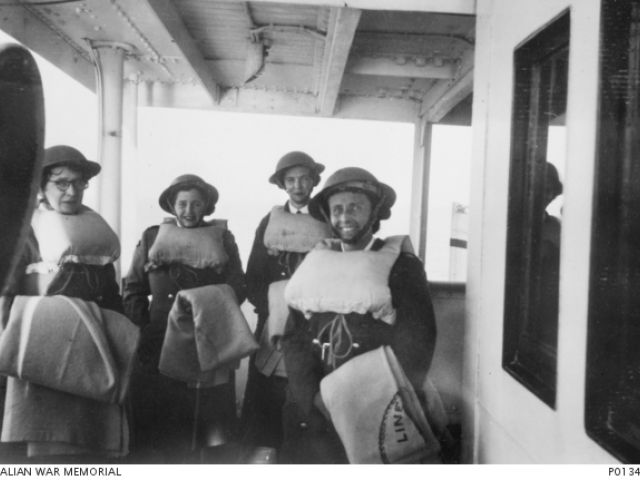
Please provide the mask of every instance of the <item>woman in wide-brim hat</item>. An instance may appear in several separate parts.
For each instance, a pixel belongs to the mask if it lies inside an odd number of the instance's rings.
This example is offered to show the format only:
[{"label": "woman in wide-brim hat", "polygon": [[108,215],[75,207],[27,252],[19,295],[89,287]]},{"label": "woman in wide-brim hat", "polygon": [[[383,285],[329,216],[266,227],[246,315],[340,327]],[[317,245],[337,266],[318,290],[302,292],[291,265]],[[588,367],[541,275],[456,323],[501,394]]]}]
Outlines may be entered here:
[{"label": "woman in wide-brim hat", "polygon": [[[135,422],[134,429],[135,435],[134,458],[144,461],[151,459],[180,462],[185,460],[191,446],[196,391],[185,383],[171,379],[159,373],[158,368],[169,312],[178,291],[207,285],[226,284],[231,286],[240,305],[246,297],[245,277],[233,234],[227,229],[225,220],[205,221],[205,216],[213,213],[219,197],[217,189],[196,175],[186,174],[176,178],[159,196],[159,206],[173,216],[160,225],[151,226],[144,231],[136,249],[124,286],[124,307],[129,317],[142,328],[138,363],[135,369],[131,387]],[[235,394],[234,377],[232,373],[227,382],[217,386],[199,390],[200,416],[199,420],[202,437],[221,433],[226,436],[233,435],[235,427]],[[207,439],[199,438],[200,445]]]},{"label": "woman in wide-brim hat", "polygon": [[[31,224],[32,228],[24,249],[20,264],[8,294],[35,295],[62,295],[96,303],[101,308],[123,312],[114,264],[121,254],[118,236],[100,215],[83,204],[83,196],[89,180],[100,172],[100,165],[87,159],[80,151],[68,145],[58,145],[45,149],[38,205],[34,212]],[[26,445],[29,456],[54,455],[81,455],[84,460],[126,455],[128,449],[125,410],[122,405],[105,403],[64,393],[15,378],[9,378],[3,429],[3,441],[16,442]]]}]

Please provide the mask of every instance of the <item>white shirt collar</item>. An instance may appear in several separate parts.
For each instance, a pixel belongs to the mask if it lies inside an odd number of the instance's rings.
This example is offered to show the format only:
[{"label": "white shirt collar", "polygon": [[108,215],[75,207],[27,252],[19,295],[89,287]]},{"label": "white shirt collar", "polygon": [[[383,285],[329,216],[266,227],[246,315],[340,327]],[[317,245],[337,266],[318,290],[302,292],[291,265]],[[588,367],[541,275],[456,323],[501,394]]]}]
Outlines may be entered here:
[{"label": "white shirt collar", "polygon": [[308,204],[300,208],[294,207],[288,200],[288,206],[290,213],[291,213],[295,214],[299,212],[305,214],[309,214]]}]

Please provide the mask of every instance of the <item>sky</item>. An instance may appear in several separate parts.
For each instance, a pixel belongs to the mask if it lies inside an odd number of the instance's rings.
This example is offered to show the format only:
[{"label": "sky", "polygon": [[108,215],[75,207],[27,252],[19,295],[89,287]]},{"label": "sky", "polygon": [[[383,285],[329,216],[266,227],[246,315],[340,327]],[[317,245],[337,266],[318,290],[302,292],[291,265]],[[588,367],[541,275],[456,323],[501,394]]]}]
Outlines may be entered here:
[{"label": "sky", "polygon": [[[303,150],[326,167],[319,189],[329,175],[339,168],[353,166],[367,167],[378,179],[394,187],[398,197],[390,219],[383,222],[378,236],[409,234],[409,227],[414,135],[414,124],[390,122],[279,116],[145,107],[138,109],[137,148],[123,161],[122,242],[121,270],[126,273],[136,244],[145,228],[160,223],[167,214],[159,208],[157,198],[176,176],[187,173],[200,175],[219,190],[220,198],[213,218],[226,218],[238,244],[245,268],[256,227],[261,219],[275,205],[285,203],[285,192],[267,182],[279,158],[291,150]],[[433,133],[426,266],[429,280],[451,280],[450,259],[451,216],[454,204],[468,205],[469,188],[471,128],[436,126]],[[68,144],[77,148],[91,159],[96,159],[98,151],[98,111],[96,95],[39,56],[34,54],[42,76],[45,101],[45,146]],[[94,209],[97,205],[97,189],[91,185],[85,194],[85,203]],[[467,267],[463,262],[455,279],[464,279]],[[0,40],[11,39],[0,31]]]}]

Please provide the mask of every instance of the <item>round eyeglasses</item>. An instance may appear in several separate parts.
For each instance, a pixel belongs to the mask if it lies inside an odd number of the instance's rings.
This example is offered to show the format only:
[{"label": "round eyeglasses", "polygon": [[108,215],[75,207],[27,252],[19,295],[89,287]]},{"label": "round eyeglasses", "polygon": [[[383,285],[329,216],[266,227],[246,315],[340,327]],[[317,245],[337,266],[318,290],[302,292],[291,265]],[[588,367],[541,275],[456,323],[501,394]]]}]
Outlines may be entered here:
[{"label": "round eyeglasses", "polygon": [[88,181],[81,179],[77,180],[70,181],[66,180],[52,180],[51,182],[62,192],[66,192],[72,184],[75,190],[85,190],[88,186]]}]

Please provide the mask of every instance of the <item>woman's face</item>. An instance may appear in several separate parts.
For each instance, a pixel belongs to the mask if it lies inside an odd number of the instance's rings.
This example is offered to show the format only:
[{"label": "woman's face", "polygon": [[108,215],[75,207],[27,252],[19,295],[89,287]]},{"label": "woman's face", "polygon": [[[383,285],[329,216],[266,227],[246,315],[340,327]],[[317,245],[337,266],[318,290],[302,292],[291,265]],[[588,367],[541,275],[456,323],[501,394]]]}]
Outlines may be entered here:
[{"label": "woman's face", "polygon": [[66,166],[59,166],[52,169],[49,177],[43,189],[43,194],[48,204],[56,211],[63,214],[74,215],[78,213],[82,204],[84,192],[88,185],[81,172]]},{"label": "woman's face", "polygon": [[173,207],[174,213],[178,222],[182,227],[189,228],[193,228],[199,226],[203,219],[206,205],[205,197],[199,190],[194,188],[194,189],[179,191],[176,195]]},{"label": "woman's face", "polygon": [[331,223],[342,241],[348,244],[355,243],[369,233],[362,231],[366,228],[371,229],[370,221],[372,213],[372,207],[371,202],[365,193],[345,191],[333,194],[329,197],[328,202]]}]

